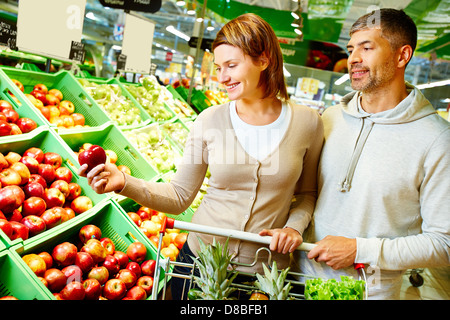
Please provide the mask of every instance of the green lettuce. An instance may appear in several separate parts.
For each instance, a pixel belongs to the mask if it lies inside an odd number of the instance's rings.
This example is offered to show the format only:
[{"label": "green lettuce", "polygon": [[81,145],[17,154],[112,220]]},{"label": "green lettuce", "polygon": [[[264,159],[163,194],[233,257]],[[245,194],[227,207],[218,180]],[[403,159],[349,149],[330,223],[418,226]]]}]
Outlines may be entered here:
[{"label": "green lettuce", "polygon": [[365,282],[362,280],[356,280],[348,276],[341,276],[341,281],[337,281],[336,279],[332,279],[324,280],[319,278],[306,280],[305,287],[305,299],[310,300],[363,300],[365,287]]}]

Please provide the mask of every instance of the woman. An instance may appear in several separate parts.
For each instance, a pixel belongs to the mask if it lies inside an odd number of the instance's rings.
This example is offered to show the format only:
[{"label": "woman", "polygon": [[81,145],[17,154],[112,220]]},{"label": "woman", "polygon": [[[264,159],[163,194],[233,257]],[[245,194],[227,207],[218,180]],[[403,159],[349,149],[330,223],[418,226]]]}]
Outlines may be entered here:
[{"label": "woman", "polygon": [[[255,14],[244,14],[226,24],[219,32],[213,44],[214,53],[219,82],[225,86],[231,102],[206,109],[198,116],[184,150],[183,160],[170,183],[149,182],[124,174],[111,165],[99,165],[87,174],[89,184],[98,193],[114,191],[133,199],[140,204],[166,213],[177,214],[184,212],[194,199],[201,186],[208,168],[211,173],[208,190],[192,219],[193,223],[256,233],[272,236],[270,247],[280,269],[289,267],[290,254],[302,243],[302,233],[309,223],[315,204],[317,189],[316,179],[317,167],[323,139],[323,126],[317,112],[305,106],[295,106],[288,103],[288,96],[284,80],[282,55],[277,38],[269,24]],[[254,259],[256,250],[262,245],[230,239],[228,249],[236,256],[234,261],[241,263],[251,263]],[[198,238],[211,244],[213,236],[191,232],[179,256],[180,260],[188,259],[199,250]],[[258,263],[250,271],[262,273],[262,264]],[[80,175],[86,176],[84,165],[79,170]],[[238,270],[249,271],[247,267],[238,267]],[[261,261],[267,262],[267,257],[261,257]],[[177,295],[172,286],[172,295]]]}]

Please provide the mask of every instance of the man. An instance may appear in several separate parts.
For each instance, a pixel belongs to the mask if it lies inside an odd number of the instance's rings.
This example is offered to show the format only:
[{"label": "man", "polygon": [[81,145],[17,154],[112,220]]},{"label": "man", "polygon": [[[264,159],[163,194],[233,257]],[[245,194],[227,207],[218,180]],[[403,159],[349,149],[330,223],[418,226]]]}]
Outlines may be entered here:
[{"label": "man", "polygon": [[450,265],[450,124],[438,115],[433,107],[417,88],[405,82],[404,77],[405,69],[413,54],[416,44],[417,30],[413,21],[401,10],[381,9],[359,18],[352,27],[350,33],[348,66],[352,88],[357,91],[345,95],[340,105],[328,108],[323,115],[325,142],[319,166],[319,196],[312,221],[304,236],[306,242],[316,242],[317,246],[303,257],[301,263],[306,274],[311,273],[323,278],[340,278],[340,274],[358,276],[352,267],[354,263],[365,263],[368,279],[369,299],[399,299],[403,272],[407,269]]}]

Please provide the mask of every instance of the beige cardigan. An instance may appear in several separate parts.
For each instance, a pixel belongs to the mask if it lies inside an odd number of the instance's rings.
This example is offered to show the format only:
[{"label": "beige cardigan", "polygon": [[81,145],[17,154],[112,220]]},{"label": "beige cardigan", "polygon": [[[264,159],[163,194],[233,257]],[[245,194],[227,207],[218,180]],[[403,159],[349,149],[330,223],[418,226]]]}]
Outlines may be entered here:
[{"label": "beige cardigan", "polygon": [[[314,209],[317,192],[317,167],[323,141],[323,128],[321,119],[316,111],[308,107],[288,104],[293,109],[289,126],[279,145],[267,158],[260,162],[249,156],[239,143],[232,126],[229,111],[229,103],[223,105],[211,107],[203,111],[196,120],[185,147],[182,163],[177,166],[177,171],[170,183],[149,182],[126,175],[125,185],[120,194],[133,199],[140,204],[166,213],[179,214],[185,211],[195,198],[204,179],[208,166],[210,171],[209,187],[192,219],[193,223],[257,233],[263,229],[290,227],[302,233],[309,224]],[[229,252],[236,254],[236,261],[243,263],[251,263],[254,259],[256,250],[262,245],[238,240],[229,240]],[[187,243],[194,254],[199,249],[197,237],[208,243],[212,242],[212,236],[190,232]],[[289,265],[289,255],[275,254],[272,257],[281,269]],[[251,271],[261,272],[263,266],[259,262]],[[263,254],[260,260],[267,263],[267,254]]]}]

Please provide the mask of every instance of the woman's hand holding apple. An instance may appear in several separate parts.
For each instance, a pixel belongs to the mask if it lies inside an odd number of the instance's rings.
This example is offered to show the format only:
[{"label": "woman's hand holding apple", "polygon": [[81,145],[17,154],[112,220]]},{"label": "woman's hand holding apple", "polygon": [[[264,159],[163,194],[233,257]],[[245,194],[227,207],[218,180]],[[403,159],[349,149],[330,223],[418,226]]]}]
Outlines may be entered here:
[{"label": "woman's hand holding apple", "polygon": [[101,194],[115,191],[119,191],[123,189],[125,181],[124,173],[118,169],[116,165],[109,163],[101,164],[93,168],[87,173],[88,165],[84,164],[79,168],[78,173],[79,175],[88,178],[88,183],[91,187],[96,193]]}]

